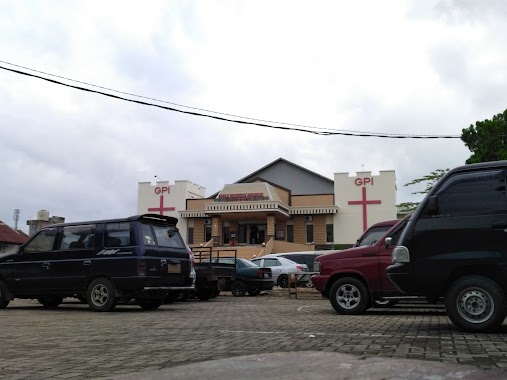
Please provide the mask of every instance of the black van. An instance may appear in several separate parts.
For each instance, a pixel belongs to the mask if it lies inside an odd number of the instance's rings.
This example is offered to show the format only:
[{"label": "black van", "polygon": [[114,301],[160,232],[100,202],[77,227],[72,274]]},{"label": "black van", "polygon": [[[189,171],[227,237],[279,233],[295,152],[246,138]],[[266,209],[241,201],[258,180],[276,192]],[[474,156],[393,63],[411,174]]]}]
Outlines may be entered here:
[{"label": "black van", "polygon": [[177,218],[152,214],[146,214],[127,218],[86,222],[57,224],[46,227],[29,239],[16,253],[0,257],[0,309],[5,308],[11,299],[18,298],[36,299],[46,308],[56,308],[65,297],[75,297],[85,300],[93,311],[110,311],[114,309],[118,301],[134,301],[144,309],[156,309],[162,304],[169,291],[194,288],[192,275],[193,261],[176,227]]},{"label": "black van", "polygon": [[463,331],[493,331],[499,329],[507,314],[506,298],[507,290],[507,196],[506,192],[507,160],[461,166],[452,170],[437,182],[431,191],[421,203],[409,221],[392,254],[393,264],[387,268],[387,276],[404,293],[423,295],[434,300],[444,296],[447,314],[453,323]]}]

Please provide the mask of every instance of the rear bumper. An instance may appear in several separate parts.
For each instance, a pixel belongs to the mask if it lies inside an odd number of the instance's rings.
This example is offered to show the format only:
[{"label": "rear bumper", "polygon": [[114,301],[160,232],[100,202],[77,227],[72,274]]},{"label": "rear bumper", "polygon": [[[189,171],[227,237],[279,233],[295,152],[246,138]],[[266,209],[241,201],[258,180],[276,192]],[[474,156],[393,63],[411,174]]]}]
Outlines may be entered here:
[{"label": "rear bumper", "polygon": [[274,281],[270,279],[244,279],[238,278],[238,280],[243,280],[248,290],[258,289],[263,290],[271,290],[274,286]]},{"label": "rear bumper", "polygon": [[112,281],[115,287],[118,291],[143,290],[149,291],[156,290],[174,290],[193,289],[193,278],[181,275],[178,276],[164,277],[144,276],[128,277],[122,277],[112,278]]}]

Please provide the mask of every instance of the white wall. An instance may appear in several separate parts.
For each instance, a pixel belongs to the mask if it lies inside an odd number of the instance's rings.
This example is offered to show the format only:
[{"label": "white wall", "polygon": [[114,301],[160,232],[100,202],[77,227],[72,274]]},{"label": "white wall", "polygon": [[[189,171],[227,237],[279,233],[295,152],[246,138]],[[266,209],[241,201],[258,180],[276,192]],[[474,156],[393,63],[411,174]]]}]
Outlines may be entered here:
[{"label": "white wall", "polygon": [[[187,223],[186,219],[180,218],[179,211],[186,211],[186,199],[197,199],[205,197],[205,188],[186,180],[178,180],[171,186],[168,181],[158,181],[154,186],[149,182],[139,182],[138,187],[138,202],[137,213],[140,214],[152,213],[170,216],[178,218],[178,227],[183,238],[186,242],[187,236]],[[151,208],[160,208],[161,197],[163,204],[163,208],[174,208],[174,210],[148,210]]]},{"label": "white wall", "polygon": [[366,201],[380,201],[380,204],[366,204],[366,228],[377,222],[395,219],[397,218],[396,207],[396,179],[394,170],[387,171],[380,171],[379,175],[374,175],[370,172],[357,172],[355,176],[347,173],[335,173],[334,178],[335,203],[339,208],[338,212],[334,217],[334,237],[335,243],[344,244],[353,244],[364,231],[363,204],[349,204],[350,201],[363,201],[363,192],[366,192]]}]

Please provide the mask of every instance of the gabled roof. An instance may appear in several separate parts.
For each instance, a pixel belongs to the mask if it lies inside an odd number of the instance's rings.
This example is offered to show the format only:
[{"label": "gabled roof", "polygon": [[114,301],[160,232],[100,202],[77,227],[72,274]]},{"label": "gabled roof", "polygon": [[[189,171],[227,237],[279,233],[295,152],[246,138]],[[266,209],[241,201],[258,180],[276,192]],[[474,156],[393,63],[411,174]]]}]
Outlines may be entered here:
[{"label": "gabled roof", "polygon": [[0,222],[0,243],[9,244],[20,245],[24,243],[28,240],[28,236],[21,231],[17,231],[1,221]]},{"label": "gabled roof", "polygon": [[[280,188],[285,189],[293,195],[309,195],[334,194],[334,181],[326,177],[302,167],[282,158],[276,160],[235,182],[235,184],[246,183],[250,183],[261,180]],[[215,198],[219,192],[210,196],[209,198]]]},{"label": "gabled roof", "polygon": [[248,182],[247,180],[253,177],[256,178],[259,173],[264,171],[269,168],[276,165],[281,162],[285,163],[296,168],[304,171],[312,175],[317,176],[331,183],[332,184],[334,184],[334,181],[326,177],[314,172],[307,169],[294,163],[283,158],[278,158],[278,159],[270,163],[254,172],[239,180],[235,183]]}]

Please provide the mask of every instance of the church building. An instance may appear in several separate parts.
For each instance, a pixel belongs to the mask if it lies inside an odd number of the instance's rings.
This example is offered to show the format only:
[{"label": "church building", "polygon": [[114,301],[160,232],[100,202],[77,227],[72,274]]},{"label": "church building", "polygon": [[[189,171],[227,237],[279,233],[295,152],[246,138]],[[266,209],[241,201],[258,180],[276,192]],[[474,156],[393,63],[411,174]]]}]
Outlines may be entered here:
[{"label": "church building", "polygon": [[336,173],[333,180],[284,159],[280,158],[232,184],[227,184],[218,192],[206,198],[204,188],[188,181],[176,181],[174,185],[159,180],[154,186],[149,182],[140,182],[138,190],[138,213],[154,213],[173,216],[179,219],[178,226],[182,235],[189,246],[234,247],[242,257],[272,253],[324,249],[353,244],[365,229],[374,223],[397,218],[395,174],[393,170],[382,171],[376,176],[370,172]]}]

